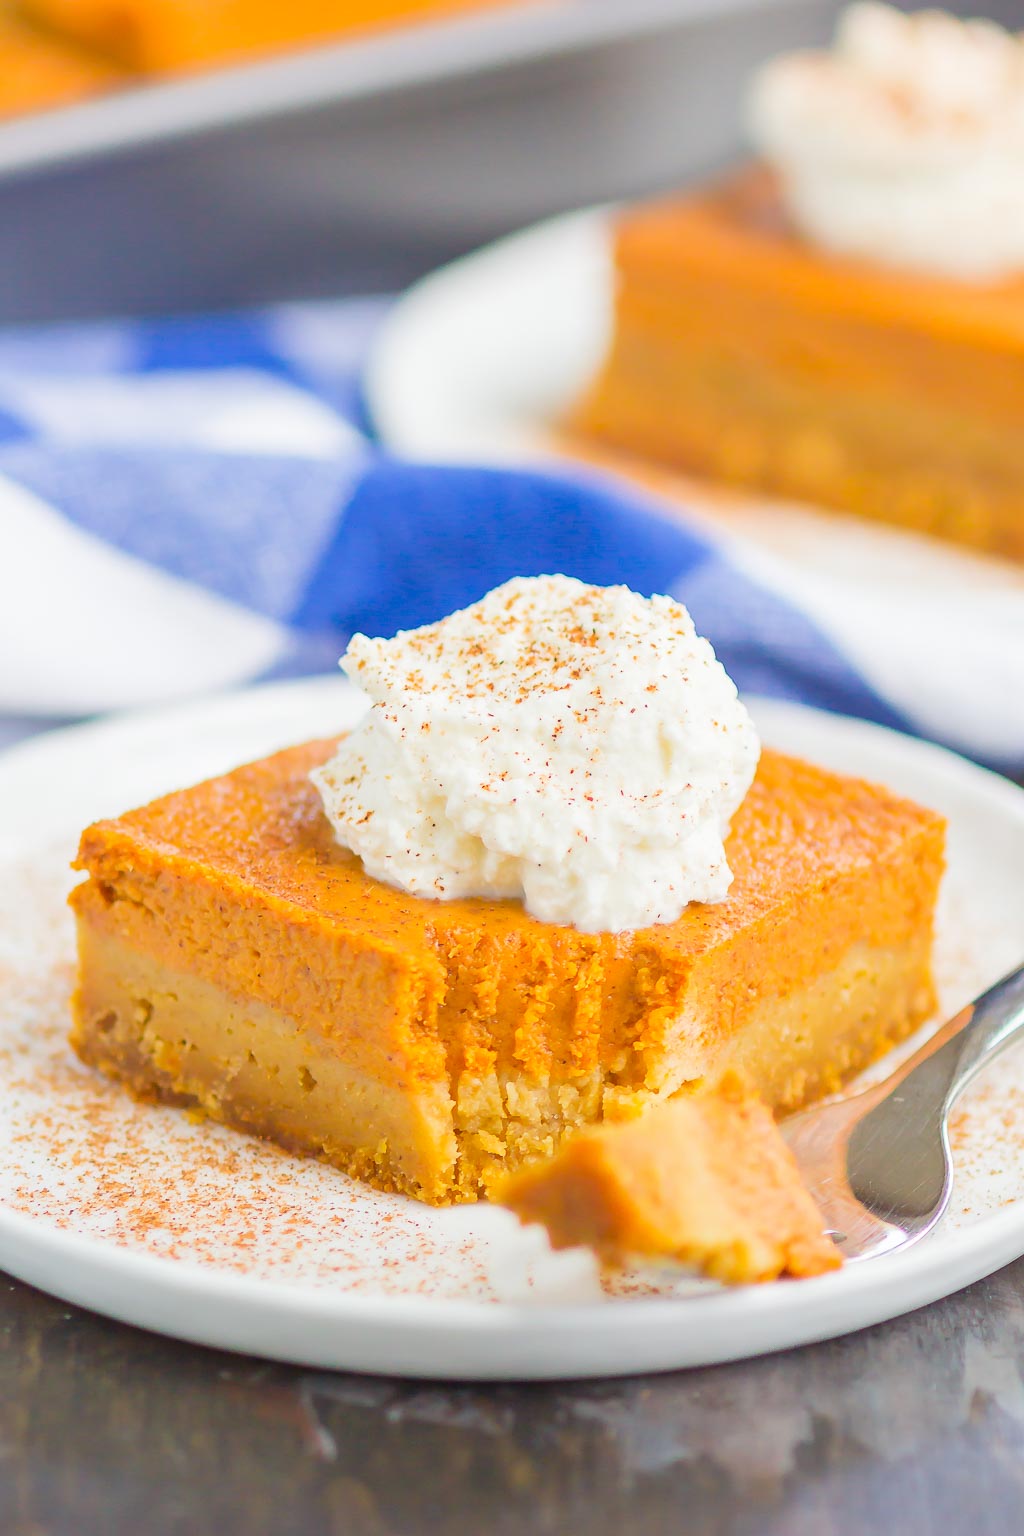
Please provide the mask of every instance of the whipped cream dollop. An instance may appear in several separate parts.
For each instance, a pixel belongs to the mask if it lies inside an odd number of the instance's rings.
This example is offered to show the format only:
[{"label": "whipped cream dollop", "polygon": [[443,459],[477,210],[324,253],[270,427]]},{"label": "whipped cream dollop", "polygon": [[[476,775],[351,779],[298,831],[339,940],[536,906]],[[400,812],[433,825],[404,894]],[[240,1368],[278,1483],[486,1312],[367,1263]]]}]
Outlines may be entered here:
[{"label": "whipped cream dollop", "polygon": [[784,198],[795,224],[808,238],[827,248],[885,263],[972,281],[992,281],[1024,269],[1024,38],[985,20],[962,21],[936,10],[906,15],[885,4],[858,3],[843,13],[832,52],[800,52],[768,62],[755,77],[747,114],[758,151],[780,172]]},{"label": "whipped cream dollop", "polygon": [[337,837],[374,877],[422,897],[519,897],[536,918],[589,931],[617,931],[674,920],[691,901],[714,902],[726,896],[731,880],[722,840],[753,779],[760,751],[756,732],[733,684],[683,607],[664,595],[645,599],[623,586],[597,588],[563,576],[513,579],[472,606],[437,623],[384,640],[354,637],[340,665],[371,699],[372,708],[328,763],[312,775]]}]

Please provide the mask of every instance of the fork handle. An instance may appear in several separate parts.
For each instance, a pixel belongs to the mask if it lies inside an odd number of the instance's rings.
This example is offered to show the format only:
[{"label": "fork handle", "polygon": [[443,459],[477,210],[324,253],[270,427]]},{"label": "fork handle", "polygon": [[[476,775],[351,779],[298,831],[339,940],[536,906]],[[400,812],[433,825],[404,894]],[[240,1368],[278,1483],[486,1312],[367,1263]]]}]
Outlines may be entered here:
[{"label": "fork handle", "polygon": [[1006,976],[978,998],[970,1009],[968,1021],[938,1054],[952,1056],[950,1076],[945,1096],[945,1108],[949,1109],[975,1076],[1009,1045],[1024,1033],[1024,965]]}]

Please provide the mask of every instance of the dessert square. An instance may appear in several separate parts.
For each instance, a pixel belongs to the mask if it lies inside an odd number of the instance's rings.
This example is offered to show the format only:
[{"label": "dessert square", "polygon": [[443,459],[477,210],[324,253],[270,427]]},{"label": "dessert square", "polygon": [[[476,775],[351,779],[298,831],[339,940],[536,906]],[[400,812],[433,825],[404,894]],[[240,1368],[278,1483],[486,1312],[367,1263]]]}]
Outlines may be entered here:
[{"label": "dessert square", "polygon": [[677,920],[635,931],[590,933],[534,919],[516,899],[428,900],[377,881],[335,840],[309,775],[338,745],[324,740],[299,746],[85,830],[77,864],[88,876],[73,892],[81,958],[72,1039],[81,1057],[145,1097],[185,1105],[394,1190],[437,1204],[478,1199],[508,1170],[554,1151],[565,1133],[600,1120],[630,1117],[686,1086],[739,1067],[771,1106],[784,1111],[828,1091],[925,1020],[934,1008],[931,957],[935,900],[943,866],[943,819],[877,787],[766,750],[725,845],[735,882],[721,904],[691,903]]},{"label": "dessert square", "polygon": [[624,212],[615,225],[616,300],[613,342],[606,363],[572,425],[577,433],[639,456],[711,478],[887,522],[1021,561],[1024,554],[1024,276],[982,283],[891,267],[828,252],[796,233],[787,216],[774,173],[756,167],[693,195],[676,197]]}]

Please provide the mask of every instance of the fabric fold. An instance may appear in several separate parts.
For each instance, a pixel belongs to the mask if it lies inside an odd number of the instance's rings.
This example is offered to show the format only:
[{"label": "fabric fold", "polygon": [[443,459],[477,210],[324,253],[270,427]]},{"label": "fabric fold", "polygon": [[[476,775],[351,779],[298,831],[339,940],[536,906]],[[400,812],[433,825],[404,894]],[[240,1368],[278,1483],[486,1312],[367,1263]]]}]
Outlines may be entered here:
[{"label": "fabric fold", "polygon": [[[212,689],[329,668],[355,630],[384,636],[437,618],[515,575],[562,573],[600,584],[621,582],[644,594],[667,591],[686,603],[741,690],[796,700],[944,740],[996,766],[1024,772],[1024,604],[1010,605],[992,632],[994,664],[929,678],[920,712],[906,688],[891,586],[875,601],[870,587],[837,585],[829,600],[801,574],[673,510],[643,490],[589,469],[540,470],[417,464],[390,456],[367,435],[358,385],[380,303],[287,306],[252,315],[0,335],[0,714],[64,717],[158,702]],[[950,635],[934,633],[935,656],[948,652]],[[984,658],[984,632],[970,654]]]}]

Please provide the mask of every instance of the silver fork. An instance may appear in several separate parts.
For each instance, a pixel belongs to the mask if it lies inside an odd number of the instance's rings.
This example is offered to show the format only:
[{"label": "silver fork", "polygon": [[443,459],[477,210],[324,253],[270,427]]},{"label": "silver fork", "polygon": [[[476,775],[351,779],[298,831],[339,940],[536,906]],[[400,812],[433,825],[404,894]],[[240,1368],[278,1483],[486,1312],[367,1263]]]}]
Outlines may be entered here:
[{"label": "silver fork", "polygon": [[780,1127],[823,1214],[827,1226],[847,1261],[862,1260],[915,1243],[936,1226],[948,1204],[954,1179],[948,1128],[950,1111],[968,1083],[1004,1049],[1024,1033],[1024,965],[1001,980],[942,1027],[924,1046],[885,1080],[849,1096],[833,1098],[783,1121]]}]

